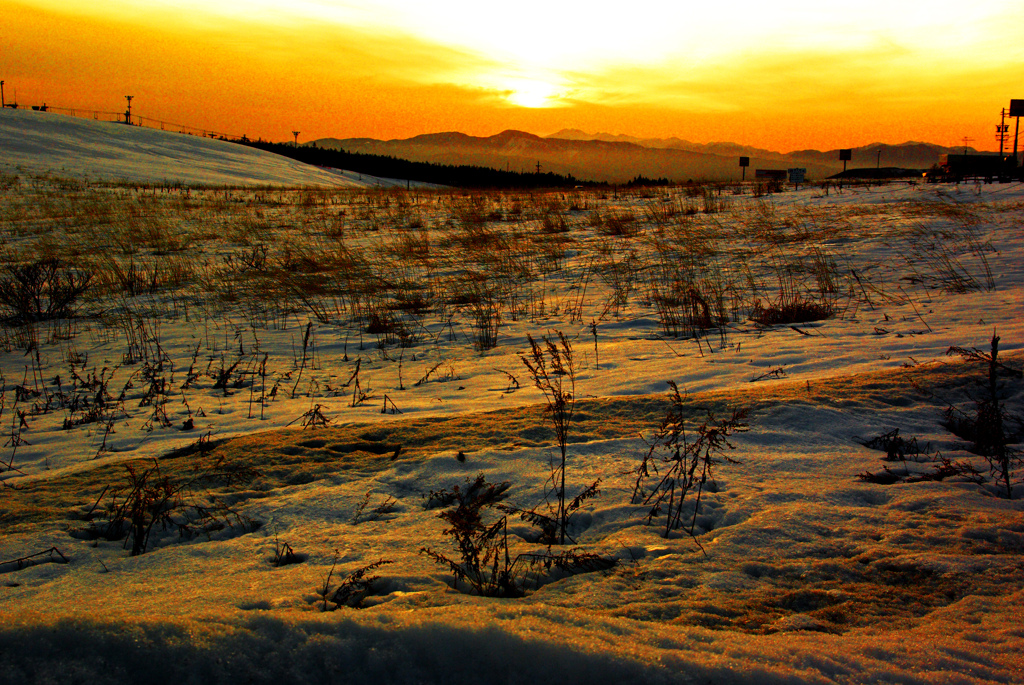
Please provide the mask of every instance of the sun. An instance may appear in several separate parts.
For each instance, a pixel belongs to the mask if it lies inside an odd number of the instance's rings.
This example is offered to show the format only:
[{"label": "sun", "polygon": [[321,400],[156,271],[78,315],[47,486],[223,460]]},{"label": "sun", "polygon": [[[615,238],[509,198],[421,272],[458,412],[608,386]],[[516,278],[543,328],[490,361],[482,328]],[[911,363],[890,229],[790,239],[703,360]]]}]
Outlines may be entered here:
[{"label": "sun", "polygon": [[511,105],[526,108],[545,108],[559,106],[559,99],[562,94],[559,87],[545,81],[533,79],[518,79],[506,85],[504,98]]}]

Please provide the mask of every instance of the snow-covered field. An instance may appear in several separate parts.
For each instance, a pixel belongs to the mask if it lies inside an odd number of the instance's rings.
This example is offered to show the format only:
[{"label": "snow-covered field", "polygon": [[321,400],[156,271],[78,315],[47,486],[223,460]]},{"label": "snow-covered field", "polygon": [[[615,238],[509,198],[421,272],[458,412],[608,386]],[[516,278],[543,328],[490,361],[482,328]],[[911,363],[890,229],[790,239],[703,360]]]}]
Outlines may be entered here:
[{"label": "snow-covered field", "polygon": [[[988,369],[946,354],[951,345],[987,352],[994,332],[999,335],[999,392],[1009,415],[1024,415],[1023,382],[1012,373],[1024,366],[1024,187],[903,185],[789,192],[760,197],[727,189],[532,194],[342,188],[323,178],[282,179],[262,156],[225,163],[226,143],[190,149],[190,168],[219,169],[215,188],[176,183],[164,163],[141,161],[134,135],[166,149],[183,136],[73,120],[40,128],[41,114],[3,111],[0,146],[24,156],[0,169],[0,369],[3,375],[0,466],[0,682],[265,682],[1010,683],[1023,681],[1024,485],[1007,500],[984,460],[943,425],[950,404],[970,418]],[[476,479],[509,484],[503,503],[549,515],[559,449],[547,404],[523,360],[533,339],[555,341],[560,330],[571,351],[574,373],[550,377],[574,389],[565,474],[569,499],[600,478],[599,495],[583,501],[568,525],[569,545],[546,545],[535,527],[509,514],[506,543],[523,597],[480,597],[422,550],[460,560],[438,494]],[[667,380],[678,384],[689,442],[739,407],[749,429],[731,434],[695,512],[692,490],[684,505],[686,530],[672,530],[634,495],[638,467],[670,405]],[[132,485],[152,506],[135,518],[144,529],[160,511],[142,554],[131,555],[134,536],[112,534],[119,510],[131,530]],[[896,429],[920,451],[895,462],[863,444]],[[820,320],[761,325],[752,320],[787,303],[828,315]],[[80,289],[62,317],[46,319],[54,284]],[[598,557],[569,571],[543,561],[568,550]],[[124,175],[102,173],[64,145],[95,152]],[[364,590],[339,606],[329,600],[339,587]],[[491,506],[481,512],[488,527],[506,514]],[[866,471],[897,482],[884,485],[857,477]],[[959,472],[937,480],[944,459]],[[34,282],[42,300],[21,297]]]}]

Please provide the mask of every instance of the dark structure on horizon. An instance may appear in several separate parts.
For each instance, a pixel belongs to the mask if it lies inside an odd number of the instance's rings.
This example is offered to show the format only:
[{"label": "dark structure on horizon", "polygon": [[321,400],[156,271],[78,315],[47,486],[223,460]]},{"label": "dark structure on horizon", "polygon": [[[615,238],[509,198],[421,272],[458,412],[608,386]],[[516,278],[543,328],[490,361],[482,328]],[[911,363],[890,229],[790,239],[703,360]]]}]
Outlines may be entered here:
[{"label": "dark structure on horizon", "polygon": [[1022,180],[1021,169],[1013,156],[995,153],[985,154],[946,154],[937,169],[927,172],[927,178],[931,181],[939,181],[956,182],[974,180],[990,183],[994,181],[1007,182],[1014,180]]}]

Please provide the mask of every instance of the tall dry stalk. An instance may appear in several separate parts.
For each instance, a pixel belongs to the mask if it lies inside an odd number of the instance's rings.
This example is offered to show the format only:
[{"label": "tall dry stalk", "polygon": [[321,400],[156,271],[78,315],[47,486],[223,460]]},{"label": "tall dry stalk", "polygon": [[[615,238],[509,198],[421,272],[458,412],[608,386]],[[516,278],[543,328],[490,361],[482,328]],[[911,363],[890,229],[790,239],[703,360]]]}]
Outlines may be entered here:
[{"label": "tall dry stalk", "polygon": [[557,501],[556,521],[557,525],[556,534],[560,544],[565,544],[568,516],[565,493],[565,483],[567,459],[567,441],[575,407],[575,389],[576,369],[571,345],[561,331],[556,331],[558,341],[553,341],[544,335],[540,344],[532,336],[527,335],[531,347],[530,354],[520,356],[536,386],[544,395],[547,401],[546,412],[550,417],[560,452],[560,460],[552,469],[550,478]]}]

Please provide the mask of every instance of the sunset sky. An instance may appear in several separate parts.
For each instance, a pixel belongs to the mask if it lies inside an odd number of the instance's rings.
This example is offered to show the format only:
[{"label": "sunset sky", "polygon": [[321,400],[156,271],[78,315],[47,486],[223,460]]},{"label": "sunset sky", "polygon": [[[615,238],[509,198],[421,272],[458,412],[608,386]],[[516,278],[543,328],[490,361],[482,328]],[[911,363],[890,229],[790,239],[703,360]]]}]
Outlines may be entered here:
[{"label": "sunset sky", "polygon": [[454,0],[177,0],[4,0],[0,18],[0,73],[7,101],[122,112],[131,93],[135,114],[229,133],[275,140],[333,137],[403,138],[424,133],[455,130],[486,136],[511,128],[547,135],[565,127],[649,137],[676,136],[697,142],[732,141],[782,151],[807,148],[825,149],[918,140],[956,146],[967,136],[978,149],[998,149],[994,128],[1011,98],[1024,98],[1024,2],[891,0],[705,3],[634,0],[617,4],[530,0],[506,3]]}]

